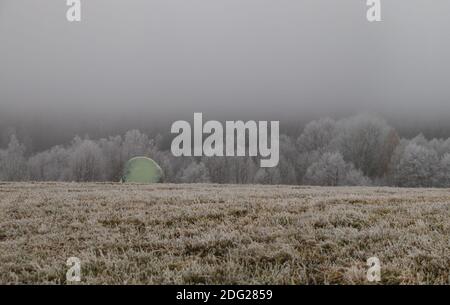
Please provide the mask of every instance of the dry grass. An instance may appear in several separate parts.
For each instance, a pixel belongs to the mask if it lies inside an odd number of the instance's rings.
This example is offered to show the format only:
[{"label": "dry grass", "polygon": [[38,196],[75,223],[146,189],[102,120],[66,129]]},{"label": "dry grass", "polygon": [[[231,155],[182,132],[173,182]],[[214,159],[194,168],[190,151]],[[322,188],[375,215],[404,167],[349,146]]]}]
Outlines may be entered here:
[{"label": "dry grass", "polygon": [[448,284],[450,268],[450,194],[449,190],[372,188],[330,188],[275,186],[162,185],[149,185],[45,183],[27,184],[0,184],[0,283],[65,283],[66,259],[74,255],[82,260],[82,283],[197,284],[245,284],[366,283],[366,259],[372,256],[378,256],[382,264],[382,283],[396,284],[423,283]]}]

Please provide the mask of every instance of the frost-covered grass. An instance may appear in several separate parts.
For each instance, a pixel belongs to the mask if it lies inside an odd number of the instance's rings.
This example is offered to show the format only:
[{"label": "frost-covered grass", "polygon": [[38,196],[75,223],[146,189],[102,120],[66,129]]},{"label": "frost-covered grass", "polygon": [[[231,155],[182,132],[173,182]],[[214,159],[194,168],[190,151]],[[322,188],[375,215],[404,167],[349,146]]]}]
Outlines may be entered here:
[{"label": "frost-covered grass", "polygon": [[171,283],[245,284],[366,283],[366,259],[376,255],[382,262],[382,283],[396,284],[419,283],[448,284],[450,271],[450,190],[374,188],[330,188],[281,186],[168,185],[77,184],[73,183],[0,184],[0,283],[65,283],[66,260],[73,255],[82,260],[82,283],[153,284]]}]

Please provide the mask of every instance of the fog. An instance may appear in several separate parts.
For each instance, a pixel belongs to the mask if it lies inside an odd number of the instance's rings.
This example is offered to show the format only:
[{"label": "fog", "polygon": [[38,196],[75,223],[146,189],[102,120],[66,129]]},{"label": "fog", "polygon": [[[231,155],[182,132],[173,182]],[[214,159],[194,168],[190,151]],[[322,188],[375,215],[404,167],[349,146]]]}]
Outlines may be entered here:
[{"label": "fog", "polygon": [[387,118],[392,125],[416,129],[422,126],[450,134],[445,121],[450,113],[448,74],[450,66],[450,42],[448,38],[450,4],[448,0],[408,0],[382,1],[382,23],[367,23],[365,1],[355,0],[127,0],[82,0],[82,23],[67,23],[65,1],[0,0],[0,129],[16,128],[32,137],[35,143],[57,142],[62,138],[93,130],[102,134],[121,128],[143,128],[171,124],[173,120],[192,118],[193,111],[202,112],[212,119],[264,118],[297,124],[306,120],[323,116],[341,116],[358,112],[375,112]]}]

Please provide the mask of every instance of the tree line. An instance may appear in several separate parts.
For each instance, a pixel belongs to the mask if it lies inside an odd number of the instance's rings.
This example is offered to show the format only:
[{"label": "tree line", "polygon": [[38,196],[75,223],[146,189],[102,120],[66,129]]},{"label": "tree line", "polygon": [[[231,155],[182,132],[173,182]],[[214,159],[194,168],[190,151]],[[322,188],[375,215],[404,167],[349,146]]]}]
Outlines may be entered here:
[{"label": "tree line", "polygon": [[324,118],[310,122],[301,130],[298,136],[280,134],[280,164],[274,168],[260,168],[258,157],[174,157],[169,150],[164,148],[165,137],[161,134],[151,138],[137,130],[129,130],[124,136],[119,135],[95,140],[87,137],[82,138],[77,135],[68,145],[59,145],[38,153],[28,153],[24,144],[20,142],[15,134],[11,134],[8,146],[0,150],[0,181],[74,181],[78,182],[99,181],[119,181],[123,173],[123,168],[126,161],[135,156],[147,156],[155,160],[164,171],[164,181],[172,183],[185,183],[286,184],[330,186],[372,186],[427,187],[450,187],[450,139],[427,139],[421,134],[411,139],[401,138],[394,128],[390,127],[382,118],[366,114],[362,114],[338,120]]}]

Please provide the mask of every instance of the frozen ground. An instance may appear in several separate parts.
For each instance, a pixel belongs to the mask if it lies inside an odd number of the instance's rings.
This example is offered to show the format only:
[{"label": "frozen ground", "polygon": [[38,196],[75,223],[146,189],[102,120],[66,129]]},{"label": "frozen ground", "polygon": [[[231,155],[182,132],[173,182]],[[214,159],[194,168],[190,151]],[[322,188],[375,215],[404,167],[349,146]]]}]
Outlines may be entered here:
[{"label": "frozen ground", "polygon": [[66,259],[72,256],[80,258],[82,283],[141,284],[183,283],[244,284],[366,283],[367,259],[373,256],[380,258],[382,283],[420,283],[449,284],[450,264],[450,190],[374,188],[330,188],[282,186],[167,185],[82,184],[72,183],[0,183],[0,283],[66,283]]}]

